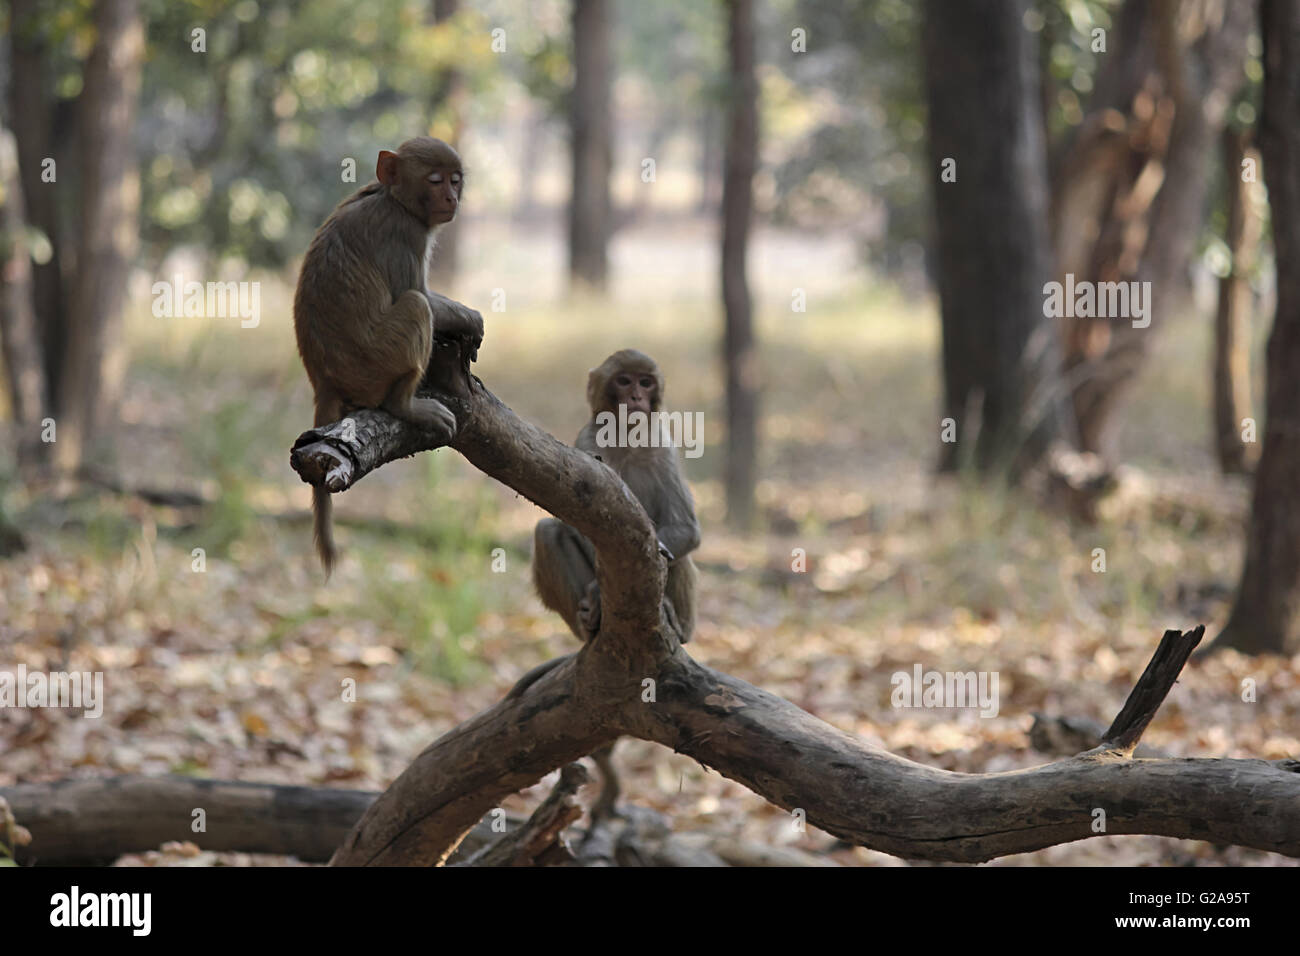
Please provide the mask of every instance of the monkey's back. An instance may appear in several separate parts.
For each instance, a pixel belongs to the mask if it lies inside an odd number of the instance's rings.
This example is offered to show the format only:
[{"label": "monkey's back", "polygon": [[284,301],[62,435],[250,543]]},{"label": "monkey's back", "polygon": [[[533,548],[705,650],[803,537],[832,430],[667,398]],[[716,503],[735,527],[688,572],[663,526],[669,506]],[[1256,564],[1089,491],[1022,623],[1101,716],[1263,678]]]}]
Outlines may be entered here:
[{"label": "monkey's back", "polygon": [[375,346],[374,337],[384,331],[376,320],[405,290],[424,288],[424,277],[411,262],[426,263],[426,238],[409,215],[395,216],[380,183],[372,182],[334,208],[307,248],[294,297],[294,326],[299,352],[314,387],[321,380],[347,376],[358,360]]}]

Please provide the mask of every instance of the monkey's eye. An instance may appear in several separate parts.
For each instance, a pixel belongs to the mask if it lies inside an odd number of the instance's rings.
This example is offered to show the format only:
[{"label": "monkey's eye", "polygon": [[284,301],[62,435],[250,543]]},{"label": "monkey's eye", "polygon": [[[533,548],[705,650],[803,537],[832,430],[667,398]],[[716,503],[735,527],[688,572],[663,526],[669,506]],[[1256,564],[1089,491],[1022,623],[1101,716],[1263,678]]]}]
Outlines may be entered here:
[{"label": "monkey's eye", "polygon": [[653,378],[647,377],[643,377],[640,382],[641,387],[648,390],[654,386],[654,382]]},{"label": "monkey's eye", "polygon": [[615,380],[618,386],[625,388],[631,385],[632,381],[631,377],[625,374],[620,374]]},{"label": "monkey's eye", "polygon": [[443,179],[443,174],[439,171],[434,171],[428,178],[429,183],[440,184]]}]

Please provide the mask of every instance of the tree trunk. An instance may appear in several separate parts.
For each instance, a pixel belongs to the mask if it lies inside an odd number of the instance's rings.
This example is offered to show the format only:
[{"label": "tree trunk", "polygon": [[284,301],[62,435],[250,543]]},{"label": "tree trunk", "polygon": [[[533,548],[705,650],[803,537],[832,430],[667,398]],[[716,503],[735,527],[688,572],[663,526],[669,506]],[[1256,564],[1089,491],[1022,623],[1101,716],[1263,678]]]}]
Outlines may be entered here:
[{"label": "tree trunk", "polygon": [[138,240],[139,178],[133,140],[144,38],[137,0],[98,0],[93,14],[97,38],[85,68],[84,89],[79,107],[83,167],[77,281],[72,293],[71,329],[56,446],[56,462],[63,471],[72,471],[81,465],[85,442],[95,425],[112,414],[121,372],[121,335],[127,271],[133,260]]},{"label": "tree trunk", "polygon": [[[439,71],[435,86],[434,101],[436,113],[433,135],[440,137],[459,150],[465,131],[465,118],[468,100],[468,89],[463,70],[455,67],[448,67]],[[436,248],[431,265],[429,280],[432,287],[445,293],[453,292],[459,256],[459,236],[463,227],[462,218],[458,217],[439,231]],[[433,21],[437,24],[445,24],[459,13],[460,0],[432,0]]]},{"label": "tree trunk", "polygon": [[719,201],[719,191],[717,183],[719,165],[718,158],[718,126],[717,109],[712,102],[707,100],[702,104],[698,121],[699,126],[698,169],[699,193],[696,208],[700,215],[712,215]]},{"label": "tree trunk", "polygon": [[0,347],[3,351],[8,397],[18,429],[18,459],[23,465],[33,464],[46,446],[39,440],[40,421],[46,416],[44,371],[33,299],[34,291],[22,191],[19,181],[17,148],[10,130],[0,127]]},{"label": "tree trunk", "polygon": [[[1044,284],[1048,276],[1047,167],[1034,40],[1022,24],[1028,0],[986,0],[954,4],[932,0],[927,4],[923,30],[935,214],[938,285],[943,328],[944,417],[954,419],[956,441],[941,443],[940,470],[951,470],[968,461],[982,472],[1016,473],[1035,462],[1061,429],[1060,402],[1052,389],[1059,356],[1053,323],[1044,317]],[[956,181],[943,182],[944,168],[955,171]]]},{"label": "tree trunk", "polygon": [[726,380],[727,452],[725,467],[726,519],[729,525],[743,530],[751,525],[754,516],[756,479],[759,364],[752,319],[752,305],[746,276],[746,259],[753,205],[752,185],[758,148],[757,82],[755,68],[754,0],[728,0],[730,70],[729,113],[723,186],[721,272],[725,319],[723,358]]},{"label": "tree trunk", "polygon": [[1300,652],[1300,373],[1300,220],[1300,39],[1300,0],[1264,0],[1260,9],[1265,71],[1260,143],[1269,198],[1276,260],[1277,308],[1267,350],[1266,422],[1261,455],[1257,466],[1243,572],[1235,606],[1215,646],[1235,648],[1248,653],[1272,652],[1293,655]]},{"label": "tree trunk", "polygon": [[1115,463],[1121,418],[1116,416],[1147,360],[1155,327],[1185,304],[1186,272],[1204,215],[1207,190],[1207,158],[1222,130],[1228,108],[1244,78],[1243,64],[1254,5],[1203,0],[1127,2],[1112,33],[1116,46],[1099,75],[1093,109],[1068,147],[1053,206],[1058,280],[1069,274],[1078,282],[1149,282],[1148,327],[1134,327],[1131,317],[1077,317],[1064,320],[1065,366],[1081,448]]},{"label": "tree trunk", "polygon": [[42,182],[45,160],[55,157],[54,138],[55,105],[49,62],[49,41],[46,30],[49,12],[42,14],[40,0],[10,0],[12,66],[10,75],[9,102],[13,133],[17,140],[18,162],[27,224],[46,234],[52,253],[47,262],[33,265],[34,306],[40,329],[46,407],[57,413],[69,338],[62,277],[64,243],[56,197],[67,188],[72,170],[57,166],[58,182]]},{"label": "tree trunk", "polygon": [[[1251,130],[1225,129],[1223,136],[1224,179],[1226,190],[1227,223],[1224,239],[1230,255],[1230,270],[1220,281],[1215,327],[1214,377],[1215,443],[1221,469],[1224,473],[1250,473],[1256,464],[1259,444],[1242,440],[1243,419],[1251,416],[1250,326],[1253,304],[1250,276],[1254,269],[1256,248],[1260,238],[1261,220],[1252,201],[1253,182],[1243,182],[1242,163],[1247,156]],[[1251,158],[1259,160],[1250,150]]]},{"label": "tree trunk", "polygon": [[607,281],[607,248],[610,230],[611,115],[610,21],[608,0],[574,0],[572,20],[575,73],[571,107],[572,163],[573,176],[569,218],[570,277],[573,284],[603,290]]}]

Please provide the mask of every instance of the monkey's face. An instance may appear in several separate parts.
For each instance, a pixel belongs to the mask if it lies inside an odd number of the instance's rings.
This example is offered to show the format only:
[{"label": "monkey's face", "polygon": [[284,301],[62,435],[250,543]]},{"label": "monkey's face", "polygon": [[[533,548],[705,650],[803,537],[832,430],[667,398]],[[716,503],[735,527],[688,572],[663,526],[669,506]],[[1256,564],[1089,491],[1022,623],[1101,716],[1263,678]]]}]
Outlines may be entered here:
[{"label": "monkey's face", "polygon": [[451,222],[457,213],[464,185],[464,174],[459,155],[446,143],[430,137],[418,137],[403,143],[395,153],[385,150],[380,152],[376,168],[376,178],[387,187],[402,205],[431,229]]},{"label": "monkey's face", "polygon": [[612,410],[621,405],[626,405],[629,413],[639,411],[648,414],[659,406],[658,385],[655,376],[647,372],[635,372],[623,371],[612,377],[608,390],[608,399]]},{"label": "monkey's face", "polygon": [[587,398],[593,417],[603,411],[617,412],[619,406],[624,405],[631,411],[655,412],[659,410],[663,400],[664,384],[657,365],[651,357],[634,349],[623,349],[609,356],[597,367],[591,370],[588,377]]},{"label": "monkey's face", "polygon": [[457,213],[463,184],[463,173],[459,166],[449,167],[434,167],[425,178],[426,192],[424,205],[428,212],[426,221],[430,227],[445,224],[452,221]]}]

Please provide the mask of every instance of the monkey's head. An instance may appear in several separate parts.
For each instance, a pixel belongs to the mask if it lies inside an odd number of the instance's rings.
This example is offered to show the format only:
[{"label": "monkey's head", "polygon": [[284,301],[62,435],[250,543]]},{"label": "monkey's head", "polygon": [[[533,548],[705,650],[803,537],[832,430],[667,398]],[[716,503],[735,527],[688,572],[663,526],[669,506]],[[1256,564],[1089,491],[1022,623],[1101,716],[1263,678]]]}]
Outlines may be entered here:
[{"label": "monkey's head", "polygon": [[381,150],[377,158],[376,177],[399,203],[429,228],[433,229],[452,221],[457,212],[464,184],[464,175],[460,157],[453,148],[443,141],[430,137],[416,137],[401,144],[396,152]]},{"label": "monkey's head", "polygon": [[598,367],[590,371],[587,390],[588,400],[593,416],[602,411],[617,412],[618,405],[627,405],[629,413],[635,411],[648,413],[660,410],[664,393],[664,379],[656,362],[646,354],[634,349],[625,349],[612,354]]}]

